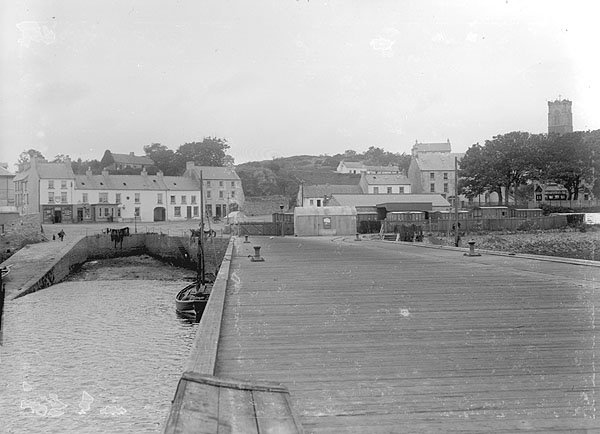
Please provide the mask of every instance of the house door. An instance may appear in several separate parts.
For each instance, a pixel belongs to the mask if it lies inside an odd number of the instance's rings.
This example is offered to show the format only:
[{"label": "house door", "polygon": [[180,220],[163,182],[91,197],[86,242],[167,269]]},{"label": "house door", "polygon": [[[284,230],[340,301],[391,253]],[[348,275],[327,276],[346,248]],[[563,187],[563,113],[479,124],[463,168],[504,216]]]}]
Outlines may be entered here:
[{"label": "house door", "polygon": [[60,209],[54,211],[54,223],[61,223],[62,221],[62,213]]},{"label": "house door", "polygon": [[77,221],[79,222],[83,221],[83,210],[82,208],[78,208],[77,211]]},{"label": "house door", "polygon": [[191,219],[192,217],[192,208],[191,206],[187,206],[187,219]]},{"label": "house door", "polygon": [[156,207],[154,210],[154,221],[165,221],[166,217],[166,215],[165,208],[161,207]]}]

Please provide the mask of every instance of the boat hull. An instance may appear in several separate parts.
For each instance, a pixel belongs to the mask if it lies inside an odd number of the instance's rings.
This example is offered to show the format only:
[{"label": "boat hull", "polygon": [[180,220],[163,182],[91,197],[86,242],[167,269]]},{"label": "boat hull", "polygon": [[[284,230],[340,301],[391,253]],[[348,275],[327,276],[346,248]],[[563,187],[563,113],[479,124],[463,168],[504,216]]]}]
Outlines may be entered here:
[{"label": "boat hull", "polygon": [[195,290],[197,284],[193,283],[180,290],[176,297],[175,302],[176,310],[180,312],[194,312],[203,311],[208,301],[209,294],[202,294],[198,296],[190,296],[191,292]]}]

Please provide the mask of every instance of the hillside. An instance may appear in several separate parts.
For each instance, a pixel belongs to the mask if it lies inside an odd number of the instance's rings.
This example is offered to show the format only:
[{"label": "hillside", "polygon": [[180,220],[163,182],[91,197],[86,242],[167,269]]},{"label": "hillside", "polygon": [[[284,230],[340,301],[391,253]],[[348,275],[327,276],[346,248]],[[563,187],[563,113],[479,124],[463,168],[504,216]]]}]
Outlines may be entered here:
[{"label": "hillside", "polygon": [[315,156],[305,155],[277,158],[270,160],[248,162],[236,166],[236,170],[242,181],[245,195],[249,197],[262,196],[282,195],[288,198],[290,207],[294,205],[298,193],[300,182],[306,185],[329,184],[353,185],[358,183],[361,175],[336,173],[336,169],[340,161],[361,161],[373,165],[381,165],[396,164],[403,170],[407,171],[411,156],[387,152],[379,148],[371,147],[362,154],[350,151],[332,156]]}]

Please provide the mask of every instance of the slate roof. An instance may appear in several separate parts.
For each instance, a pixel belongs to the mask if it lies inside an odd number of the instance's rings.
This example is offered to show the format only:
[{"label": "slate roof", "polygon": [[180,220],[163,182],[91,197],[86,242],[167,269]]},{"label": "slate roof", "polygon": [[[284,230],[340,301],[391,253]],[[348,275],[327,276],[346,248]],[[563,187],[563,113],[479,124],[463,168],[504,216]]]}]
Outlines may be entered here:
[{"label": "slate roof", "polygon": [[435,207],[449,207],[450,203],[439,194],[364,194],[360,195],[342,194],[334,194],[330,204],[336,204],[340,206],[356,206],[361,207],[376,206],[385,203],[419,203],[430,202]]},{"label": "slate roof", "polygon": [[438,170],[453,171],[455,167],[455,157],[458,157],[459,161],[464,155],[464,153],[425,153],[414,157],[418,166],[421,171],[433,171]]},{"label": "slate roof", "polygon": [[344,161],[340,162],[342,163],[348,168],[364,169],[365,167],[365,165],[361,162]]},{"label": "slate roof", "polygon": [[413,155],[417,153],[441,152],[451,152],[451,145],[449,139],[447,142],[431,143],[419,143],[418,141],[413,145],[412,150]]},{"label": "slate roof", "polygon": [[11,177],[15,176],[14,174],[10,172],[5,168],[1,166],[0,167],[0,176],[4,176]]},{"label": "slate roof", "polygon": [[203,180],[241,180],[233,168],[228,167],[206,166],[194,166],[192,170],[193,170],[199,178],[201,172],[202,172]]},{"label": "slate roof", "polygon": [[149,166],[154,165],[154,161],[150,158],[146,156],[139,156],[128,154],[119,154],[111,152],[114,162],[127,165],[140,165]]},{"label": "slate roof", "polygon": [[40,179],[73,179],[75,176],[70,164],[62,163],[57,163],[37,162],[36,168],[39,175]]},{"label": "slate roof", "polygon": [[410,185],[411,183],[407,177],[402,174],[364,174],[363,176],[368,185]]},{"label": "slate roof", "polygon": [[162,178],[155,175],[110,175],[106,176],[102,175],[78,175],[75,177],[76,183],[76,188],[83,190],[129,190],[162,191],[166,190],[185,191],[196,191],[200,189],[199,184],[190,178],[182,177],[175,177],[167,176]]},{"label": "slate roof", "polygon": [[335,185],[327,184],[325,185],[305,185],[303,189],[303,197],[320,197],[329,196],[333,194],[339,193],[344,194],[358,194],[363,193],[359,185]]}]

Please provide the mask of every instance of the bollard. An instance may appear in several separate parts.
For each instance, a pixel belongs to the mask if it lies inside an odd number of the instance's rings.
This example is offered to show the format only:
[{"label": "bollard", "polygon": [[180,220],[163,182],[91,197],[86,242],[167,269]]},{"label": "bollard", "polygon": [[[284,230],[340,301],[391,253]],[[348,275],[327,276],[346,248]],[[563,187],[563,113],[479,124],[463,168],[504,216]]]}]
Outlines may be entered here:
[{"label": "bollard", "polygon": [[245,239],[244,243],[250,243],[250,241],[248,239],[248,235],[245,235]]},{"label": "bollard", "polygon": [[464,256],[481,256],[481,254],[475,252],[475,241],[472,240],[468,242],[469,246],[469,252],[464,254]]},{"label": "bollard", "polygon": [[261,247],[259,246],[254,246],[255,253],[254,256],[250,256],[251,261],[254,262],[263,262],[264,260],[265,259],[260,256],[260,251]]},{"label": "bollard", "polygon": [[356,241],[360,241],[361,240],[359,235],[360,234],[356,233]]}]

